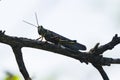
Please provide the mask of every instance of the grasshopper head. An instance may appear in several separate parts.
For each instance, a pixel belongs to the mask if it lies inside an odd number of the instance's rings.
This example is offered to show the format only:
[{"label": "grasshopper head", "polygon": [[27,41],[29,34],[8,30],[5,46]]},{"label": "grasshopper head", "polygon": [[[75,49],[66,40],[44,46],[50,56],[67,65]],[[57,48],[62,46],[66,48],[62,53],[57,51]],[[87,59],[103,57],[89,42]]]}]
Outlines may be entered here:
[{"label": "grasshopper head", "polygon": [[38,26],[38,32],[40,35],[44,34],[44,29],[42,25],[40,26]]}]

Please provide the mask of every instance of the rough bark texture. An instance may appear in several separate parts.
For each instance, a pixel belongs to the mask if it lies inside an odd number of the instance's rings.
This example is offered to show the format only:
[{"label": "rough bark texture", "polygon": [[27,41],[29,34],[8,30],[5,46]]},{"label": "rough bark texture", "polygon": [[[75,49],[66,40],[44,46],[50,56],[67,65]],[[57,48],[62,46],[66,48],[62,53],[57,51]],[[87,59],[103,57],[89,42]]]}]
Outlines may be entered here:
[{"label": "rough bark texture", "polygon": [[107,75],[102,66],[110,66],[112,64],[120,64],[120,60],[119,58],[117,59],[110,58],[104,57],[102,55],[105,51],[110,50],[112,50],[116,45],[120,43],[120,37],[117,36],[117,33],[110,42],[104,45],[100,46],[99,47],[99,43],[96,44],[94,48],[93,48],[88,52],[84,52],[69,50],[71,49],[61,47],[54,44],[49,43],[41,41],[34,40],[20,37],[16,37],[5,35],[5,31],[0,31],[0,42],[6,44],[10,45],[11,46],[15,56],[19,69],[25,80],[32,80],[29,75],[26,69],[23,59],[21,49],[23,47],[28,47],[40,49],[52,52],[63,55],[73,58],[77,60],[78,60],[83,63],[83,62],[87,64],[90,63],[98,70],[103,78],[103,80],[109,80],[108,76]]}]

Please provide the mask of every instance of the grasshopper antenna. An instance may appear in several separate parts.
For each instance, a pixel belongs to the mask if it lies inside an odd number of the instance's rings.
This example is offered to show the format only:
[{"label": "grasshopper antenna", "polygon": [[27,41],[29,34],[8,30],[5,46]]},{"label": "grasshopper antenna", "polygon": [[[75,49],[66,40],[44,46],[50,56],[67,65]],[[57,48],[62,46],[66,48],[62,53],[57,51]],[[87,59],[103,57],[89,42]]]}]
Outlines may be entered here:
[{"label": "grasshopper antenna", "polygon": [[28,24],[36,27],[39,27],[35,25],[24,20],[22,21]]},{"label": "grasshopper antenna", "polygon": [[37,25],[39,26],[38,18],[37,17],[37,13],[35,11],[36,22],[37,20]]}]

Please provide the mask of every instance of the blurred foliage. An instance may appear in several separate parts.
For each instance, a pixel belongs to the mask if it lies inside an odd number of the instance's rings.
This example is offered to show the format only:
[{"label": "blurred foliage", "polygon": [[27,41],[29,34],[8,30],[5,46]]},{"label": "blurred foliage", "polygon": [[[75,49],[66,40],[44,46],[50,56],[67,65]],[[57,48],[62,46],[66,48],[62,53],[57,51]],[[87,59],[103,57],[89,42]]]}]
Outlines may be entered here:
[{"label": "blurred foliage", "polygon": [[[11,72],[7,72],[9,71],[5,72],[5,77],[4,75],[3,80],[23,80],[19,75],[15,74],[14,74]],[[44,77],[43,77],[40,79],[36,79],[36,77],[32,77],[33,80],[56,80],[57,76],[56,74],[51,74],[53,75],[48,75]]]},{"label": "blurred foliage", "polygon": [[3,80],[21,80],[19,76],[11,73],[10,72],[6,72],[6,74]]}]

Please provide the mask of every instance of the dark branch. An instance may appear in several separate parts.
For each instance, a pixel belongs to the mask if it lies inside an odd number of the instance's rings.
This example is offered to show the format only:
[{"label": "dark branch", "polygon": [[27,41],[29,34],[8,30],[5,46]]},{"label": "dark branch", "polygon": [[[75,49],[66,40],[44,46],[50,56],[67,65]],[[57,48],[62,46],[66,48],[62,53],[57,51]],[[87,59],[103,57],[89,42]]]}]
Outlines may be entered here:
[{"label": "dark branch", "polygon": [[111,41],[108,43],[99,47],[96,52],[96,54],[99,54],[97,55],[102,54],[104,53],[104,52],[108,50],[112,50],[114,47],[120,43],[120,36],[119,38],[117,34],[113,37],[112,41]]},{"label": "dark branch", "polygon": [[88,64],[89,63],[93,64],[94,67],[99,71],[102,76],[104,80],[109,80],[108,77],[102,67],[103,66],[108,65],[106,66],[110,66],[112,64],[120,64],[120,59],[116,59],[104,57],[102,55],[105,51],[113,49],[116,45],[120,43],[120,36],[119,38],[116,34],[113,38],[112,41],[111,41],[108,43],[99,47],[99,43],[96,44],[94,48],[93,48],[88,52],[84,52],[76,51],[66,48],[61,47],[54,44],[49,43],[41,41],[39,41],[31,39],[24,38],[18,37],[14,37],[3,34],[6,32],[4,31],[5,32],[0,31],[0,42],[3,43],[7,44],[11,46],[15,55],[16,59],[17,62],[20,70],[22,74],[26,80],[30,80],[29,75],[25,67],[22,56],[21,49],[23,47],[28,47],[40,49],[52,52],[63,55],[79,60],[82,62],[84,62]]},{"label": "dark branch", "polygon": [[99,72],[103,78],[105,80],[109,80],[109,79],[106,73],[101,65],[99,65],[93,64],[93,65]]},{"label": "dark branch", "polygon": [[19,69],[23,76],[25,80],[31,80],[25,66],[24,63],[21,50],[21,47],[17,46],[11,46],[13,50],[15,56]]}]

